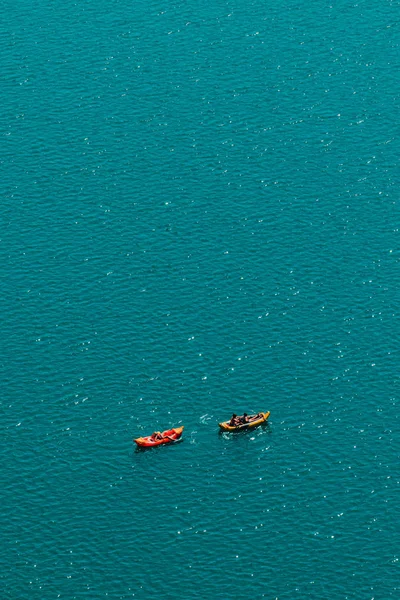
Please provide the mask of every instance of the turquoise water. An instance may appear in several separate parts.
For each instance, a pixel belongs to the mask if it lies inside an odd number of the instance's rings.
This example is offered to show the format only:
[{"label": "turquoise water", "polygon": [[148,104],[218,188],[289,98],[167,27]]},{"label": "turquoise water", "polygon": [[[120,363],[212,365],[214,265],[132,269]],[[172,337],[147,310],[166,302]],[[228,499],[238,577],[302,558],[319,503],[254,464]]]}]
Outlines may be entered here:
[{"label": "turquoise water", "polygon": [[[0,589],[3,600],[167,598],[232,599],[386,600],[399,597],[399,316],[399,56],[398,1],[316,3],[274,2],[163,3],[95,0],[76,2],[3,2],[1,108],[1,177],[2,329],[0,353],[2,436]],[[234,412],[271,410],[269,426],[234,436],[219,433],[217,424]],[[182,444],[145,451],[135,450],[132,438],[180,424],[185,426]]]}]

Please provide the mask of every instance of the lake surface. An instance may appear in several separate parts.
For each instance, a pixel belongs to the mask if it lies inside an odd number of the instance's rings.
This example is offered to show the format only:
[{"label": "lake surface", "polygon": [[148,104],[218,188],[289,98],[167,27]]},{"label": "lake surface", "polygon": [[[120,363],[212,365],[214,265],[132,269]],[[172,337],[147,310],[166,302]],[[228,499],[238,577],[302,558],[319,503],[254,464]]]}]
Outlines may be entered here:
[{"label": "lake surface", "polygon": [[[399,107],[399,1],[315,3],[231,0],[216,3],[88,0],[76,2],[3,2],[1,113],[1,345],[1,523],[0,587],[3,600],[170,599],[388,600],[400,598],[399,499],[400,488],[399,377]],[[218,423],[233,413],[272,411],[268,426],[235,435],[218,433]],[[146,451],[136,450],[132,438],[184,424],[183,442]]]}]

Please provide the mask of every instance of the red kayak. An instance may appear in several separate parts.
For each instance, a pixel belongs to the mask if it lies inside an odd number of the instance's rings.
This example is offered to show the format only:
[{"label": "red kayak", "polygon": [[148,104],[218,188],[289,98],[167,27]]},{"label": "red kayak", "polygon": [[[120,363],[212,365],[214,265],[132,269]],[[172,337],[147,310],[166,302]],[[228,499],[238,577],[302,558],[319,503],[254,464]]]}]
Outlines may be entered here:
[{"label": "red kayak", "polygon": [[151,436],[140,437],[134,440],[137,445],[143,447],[149,447],[158,446],[164,444],[172,443],[176,441],[181,437],[184,427],[183,425],[182,427],[170,429],[162,432],[162,439],[155,439]]}]

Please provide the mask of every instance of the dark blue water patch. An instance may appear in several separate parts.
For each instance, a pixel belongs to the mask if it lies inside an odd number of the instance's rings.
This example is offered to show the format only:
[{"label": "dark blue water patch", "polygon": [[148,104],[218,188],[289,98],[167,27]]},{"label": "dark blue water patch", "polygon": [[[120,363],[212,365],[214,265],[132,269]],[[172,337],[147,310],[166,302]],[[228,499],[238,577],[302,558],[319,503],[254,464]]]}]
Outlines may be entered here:
[{"label": "dark blue water patch", "polygon": [[[188,598],[396,598],[399,553],[395,545],[399,449],[397,403],[398,206],[396,197],[398,144],[393,128],[398,112],[397,74],[398,44],[394,3],[306,7],[293,0],[283,7],[254,1],[248,7],[238,2],[210,6],[133,4],[123,2],[8,6],[8,24],[3,26],[2,151],[2,339],[0,353],[3,477],[2,524],[4,548],[0,579],[4,598],[142,598],[179,593]],[[218,424],[233,413],[272,411],[268,426],[234,436],[219,433]],[[135,451],[134,437],[184,424],[183,443],[142,452]]]}]

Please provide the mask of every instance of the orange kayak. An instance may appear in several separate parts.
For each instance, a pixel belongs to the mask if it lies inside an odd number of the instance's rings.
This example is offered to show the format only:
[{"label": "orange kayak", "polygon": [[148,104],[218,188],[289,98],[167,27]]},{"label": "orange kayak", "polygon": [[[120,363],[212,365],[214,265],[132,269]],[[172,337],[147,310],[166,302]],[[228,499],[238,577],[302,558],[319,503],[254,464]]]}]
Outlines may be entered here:
[{"label": "orange kayak", "polygon": [[137,445],[143,447],[149,447],[158,446],[164,444],[172,443],[176,441],[181,437],[184,427],[183,425],[182,427],[170,429],[162,432],[163,439],[155,440],[150,436],[140,437],[134,440]]}]

